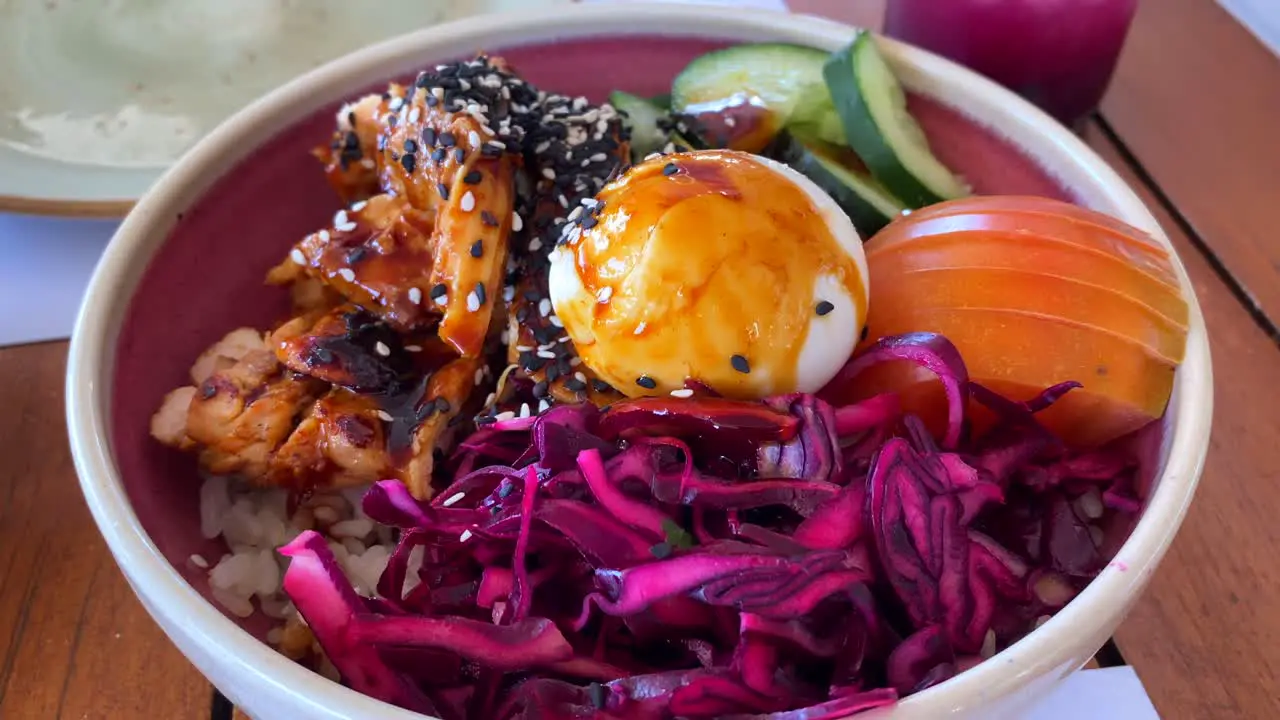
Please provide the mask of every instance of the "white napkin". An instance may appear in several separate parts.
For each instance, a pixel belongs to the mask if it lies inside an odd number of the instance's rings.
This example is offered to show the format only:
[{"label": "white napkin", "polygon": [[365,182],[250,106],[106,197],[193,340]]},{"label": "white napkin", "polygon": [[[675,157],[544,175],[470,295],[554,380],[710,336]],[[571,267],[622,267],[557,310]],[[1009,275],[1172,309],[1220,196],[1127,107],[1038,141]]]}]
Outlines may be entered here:
[{"label": "white napkin", "polygon": [[118,224],[116,220],[90,220],[36,217],[0,213],[0,346],[69,337],[87,283],[97,260]]},{"label": "white napkin", "polygon": [[1274,53],[1280,56],[1280,3],[1275,0],[1217,0],[1220,4]]}]

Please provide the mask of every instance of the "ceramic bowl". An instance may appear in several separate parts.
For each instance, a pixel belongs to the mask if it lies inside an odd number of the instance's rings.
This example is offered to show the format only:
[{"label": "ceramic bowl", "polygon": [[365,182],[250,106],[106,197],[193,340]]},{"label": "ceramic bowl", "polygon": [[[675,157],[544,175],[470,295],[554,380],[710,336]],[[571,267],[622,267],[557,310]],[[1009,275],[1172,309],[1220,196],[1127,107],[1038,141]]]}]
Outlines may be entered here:
[{"label": "ceramic bowl", "polygon": [[[410,719],[411,714],[351,691],[281,657],[259,639],[264,626],[232,619],[207,600],[206,580],[185,561],[194,552],[218,553],[198,535],[198,480],[193,459],[159,446],[148,437],[148,420],[166,391],[180,384],[197,353],[230,329],[244,324],[265,327],[286,310],[285,292],[263,286],[263,275],[296,239],[325,222],[339,206],[307,150],[328,138],[334,110],[344,99],[431,64],[484,50],[508,57],[534,84],[599,100],[617,86],[642,95],[662,93],[687,60],[713,47],[747,41],[784,41],[834,50],[851,39],[852,28],[810,17],[690,6],[625,4],[467,20],[398,37],[319,68],[261,98],[218,127],[155,184],[123,224],[96,271],[76,328],[68,368],[67,403],[72,450],[88,503],[115,557],[143,603],[185,655],[233,701],[258,719]],[[1091,585],[1053,619],[991,660],[879,713],[894,718],[1013,717],[1086,662],[1111,634],[1148,581],[1184,516],[1203,466],[1212,412],[1211,370],[1204,326],[1190,283],[1181,275],[1191,305],[1189,343],[1166,419],[1161,445],[1152,452],[1145,512],[1110,564]],[[911,105],[941,157],[985,193],[1031,193],[1065,197],[1118,217],[1168,243],[1154,218],[1122,180],[1075,136],[1008,91],[935,55],[886,42],[887,57],[913,95]]]}]

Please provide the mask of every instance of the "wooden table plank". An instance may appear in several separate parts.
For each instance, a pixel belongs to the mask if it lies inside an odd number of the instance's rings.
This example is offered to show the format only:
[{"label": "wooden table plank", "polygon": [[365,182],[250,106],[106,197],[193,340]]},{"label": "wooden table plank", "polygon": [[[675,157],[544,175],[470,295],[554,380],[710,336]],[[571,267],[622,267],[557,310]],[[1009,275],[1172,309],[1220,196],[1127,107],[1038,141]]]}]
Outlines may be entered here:
[{"label": "wooden table plank", "polygon": [[53,343],[0,350],[0,434],[6,450],[0,454],[0,652],[0,718],[150,718],[208,720],[211,687],[166,638],[137,601],[108,552],[80,494],[69,454],[62,409],[66,343]]},{"label": "wooden table plank", "polygon": [[[1112,144],[1094,127],[1087,132],[1087,141],[1141,193],[1177,247],[1195,287],[1209,328],[1214,365],[1216,402],[1210,454],[1197,497],[1178,536],[1148,590],[1116,634],[1116,643],[1127,661],[1134,666],[1159,710],[1165,718],[1280,718],[1280,615],[1274,608],[1280,593],[1280,566],[1274,559],[1280,542],[1280,469],[1274,459],[1280,442],[1280,350],[1256,324],[1201,255],[1123,163]],[[1204,186],[1202,195],[1226,199],[1216,187]]]},{"label": "wooden table plank", "polygon": [[1273,322],[1280,322],[1280,245],[1272,212],[1280,179],[1280,60],[1212,0],[1153,0],[1141,4],[1102,111],[1105,118],[1220,259]]}]

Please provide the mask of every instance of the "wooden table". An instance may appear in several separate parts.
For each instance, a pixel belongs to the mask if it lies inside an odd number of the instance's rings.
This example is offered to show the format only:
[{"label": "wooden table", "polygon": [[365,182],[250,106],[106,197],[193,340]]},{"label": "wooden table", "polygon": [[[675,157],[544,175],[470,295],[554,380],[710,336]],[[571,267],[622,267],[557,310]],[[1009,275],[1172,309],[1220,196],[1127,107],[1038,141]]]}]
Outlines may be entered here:
[{"label": "wooden table", "polygon": [[[1149,0],[1143,4],[1102,112],[1085,130],[1089,143],[1128,179],[1156,213],[1183,257],[1208,321],[1217,381],[1212,449],[1197,500],[1151,587],[1115,636],[1117,655],[1134,666],[1164,718],[1280,718],[1280,475],[1280,332],[1280,234],[1275,214],[1280,210],[1280,62],[1210,0]],[[231,714],[204,679],[174,649],[137,603],[101,540],[78,491],[64,431],[62,386],[66,343],[48,343],[0,351],[0,719],[78,718],[200,720]],[[875,27],[879,22],[882,0],[792,0],[793,7]]]}]

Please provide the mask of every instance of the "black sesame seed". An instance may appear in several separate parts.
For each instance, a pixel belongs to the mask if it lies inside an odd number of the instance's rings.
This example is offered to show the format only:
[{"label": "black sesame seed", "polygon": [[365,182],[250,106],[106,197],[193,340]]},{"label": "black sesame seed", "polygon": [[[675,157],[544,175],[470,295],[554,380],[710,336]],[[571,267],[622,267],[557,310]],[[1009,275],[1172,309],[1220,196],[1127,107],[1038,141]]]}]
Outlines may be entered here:
[{"label": "black sesame seed", "polygon": [[587,215],[581,219],[580,226],[585,230],[589,230],[597,225],[598,221],[594,215]]},{"label": "black sesame seed", "polygon": [[663,171],[664,176],[669,176],[675,174],[679,171],[679,167],[673,162],[669,162],[664,166]]},{"label": "black sesame seed", "polygon": [[353,111],[349,111],[347,117],[349,125],[353,128],[356,126],[357,120],[357,116],[354,110]]},{"label": "black sesame seed", "polygon": [[564,387],[571,392],[580,392],[586,389],[587,385],[583,382],[575,377],[570,377],[564,382]]},{"label": "black sesame seed", "polygon": [[532,393],[535,398],[540,399],[546,396],[548,392],[548,384],[544,379],[543,381],[539,381],[533,386]]},{"label": "black sesame seed", "polygon": [[483,239],[478,239],[470,246],[470,255],[474,258],[481,258],[483,255]]},{"label": "black sesame seed", "polygon": [[547,366],[547,359],[535,355],[531,353],[525,353],[526,358],[521,364],[527,371],[531,373],[538,371]]},{"label": "black sesame seed", "polygon": [[410,138],[405,140],[404,145],[404,149],[405,153],[412,154],[418,152],[418,143],[414,140]]},{"label": "black sesame seed", "polygon": [[346,263],[354,265],[364,258],[368,251],[366,247],[362,246],[356,246],[347,251],[346,256]]},{"label": "black sesame seed", "polygon": [[816,306],[816,314],[823,317],[834,310],[834,304],[824,300],[819,302]]},{"label": "black sesame seed", "polygon": [[426,102],[427,106],[432,108],[436,107],[439,103],[439,99],[434,95],[429,93],[426,97]]},{"label": "black sesame seed", "polygon": [[406,173],[413,173],[416,165],[416,155],[412,154],[405,154],[400,158],[400,162]]},{"label": "black sesame seed", "polygon": [[734,370],[745,374],[750,372],[750,366],[747,358],[740,354],[736,354],[731,357],[731,364]]},{"label": "black sesame seed", "polygon": [[438,147],[432,152],[431,156],[432,160],[438,163],[443,162],[446,156],[447,151],[443,148]]},{"label": "black sesame seed", "polygon": [[447,201],[449,200],[449,189],[447,185],[442,182],[437,182],[437,190],[442,200]]},{"label": "black sesame seed", "polygon": [[456,143],[455,136],[450,132],[446,131],[441,133],[440,134],[439,139],[441,144],[445,147],[453,147]]},{"label": "black sesame seed", "polygon": [[528,306],[522,306],[517,309],[516,314],[516,318],[519,323],[523,323],[527,321],[530,313]]},{"label": "black sesame seed", "polygon": [[494,227],[498,227],[499,223],[496,217],[488,210],[484,210],[481,214],[482,223],[487,226]]},{"label": "black sesame seed", "polygon": [[477,426],[486,426],[496,422],[496,418],[492,415],[484,414],[476,417],[475,422]]},{"label": "black sesame seed", "polygon": [[449,288],[443,283],[438,283],[431,288],[429,295],[432,299],[437,299],[447,294]]},{"label": "black sesame seed", "polygon": [[864,326],[861,331],[860,335],[859,342],[865,341],[869,334],[869,327]]},{"label": "black sesame seed", "polygon": [[552,364],[547,367],[546,374],[546,378],[548,382],[554,382],[560,377],[561,373],[560,367],[556,364]]},{"label": "black sesame seed", "polygon": [[201,387],[201,394],[202,398],[207,400],[213,397],[217,394],[217,387],[215,383],[211,381],[205,381]]},{"label": "black sesame seed", "polygon": [[654,389],[658,386],[654,379],[647,376],[641,376],[636,379],[636,384],[641,387],[647,389]]},{"label": "black sesame seed", "polygon": [[599,379],[592,379],[592,385],[596,392],[602,393],[609,392],[613,388],[606,382]]},{"label": "black sesame seed", "polygon": [[432,77],[429,73],[423,72],[416,77],[415,86],[419,88],[427,88],[431,83]]},{"label": "black sesame seed", "polygon": [[473,170],[465,175],[463,179],[464,183],[474,185],[479,183],[482,178],[482,173],[478,170]]},{"label": "black sesame seed", "polygon": [[442,397],[437,397],[434,402],[437,411],[443,413],[449,412],[451,409],[451,405],[449,401]]},{"label": "black sesame seed", "polygon": [[486,290],[483,282],[477,282],[475,288],[475,293],[480,304],[483,305],[486,301]]},{"label": "black sesame seed", "polygon": [[454,158],[456,162],[460,164],[464,162],[465,158],[465,149],[461,147],[457,147],[454,151]]},{"label": "black sesame seed", "polygon": [[429,146],[434,146],[437,141],[436,131],[430,127],[425,127],[421,133],[421,139],[424,145]]},{"label": "black sesame seed", "polygon": [[481,150],[482,157],[489,158],[496,158],[501,156],[504,151],[504,148],[489,144],[485,144]]}]

